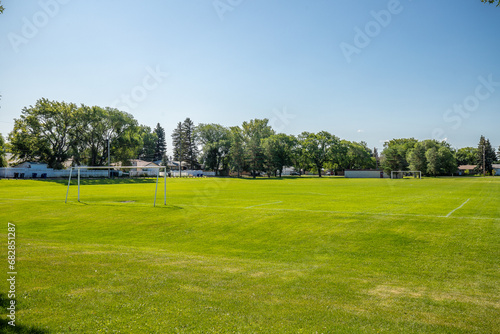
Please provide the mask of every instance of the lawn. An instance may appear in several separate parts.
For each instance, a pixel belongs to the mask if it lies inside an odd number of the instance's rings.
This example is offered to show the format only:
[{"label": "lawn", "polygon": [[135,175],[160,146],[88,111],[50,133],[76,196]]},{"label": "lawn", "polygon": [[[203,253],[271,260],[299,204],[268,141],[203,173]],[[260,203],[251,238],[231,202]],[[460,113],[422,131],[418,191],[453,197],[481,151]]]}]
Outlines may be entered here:
[{"label": "lawn", "polygon": [[17,298],[16,329],[6,325],[8,282],[2,279],[0,298],[2,309],[0,329],[8,333],[408,333],[500,333],[500,178],[426,178],[422,180],[397,180],[325,178],[297,178],[276,179],[167,179],[167,206],[163,205],[162,183],[159,188],[157,206],[153,207],[155,180],[110,181],[82,181],[80,204],[75,184],[70,187],[68,203],[64,203],[66,185],[64,181],[0,180],[0,217],[4,227],[0,231],[4,246],[4,272],[7,277],[7,222],[16,224]]}]

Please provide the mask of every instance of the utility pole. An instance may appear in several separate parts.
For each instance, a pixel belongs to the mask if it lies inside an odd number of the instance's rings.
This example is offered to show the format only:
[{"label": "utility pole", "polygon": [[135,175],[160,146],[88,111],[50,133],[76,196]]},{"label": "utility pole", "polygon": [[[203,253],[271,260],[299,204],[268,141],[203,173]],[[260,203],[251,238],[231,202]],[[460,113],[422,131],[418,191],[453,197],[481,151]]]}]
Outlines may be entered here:
[{"label": "utility pole", "polygon": [[486,176],[485,163],[485,146],[484,144],[482,145],[483,151],[483,176]]},{"label": "utility pole", "polygon": [[107,146],[108,162],[108,178],[111,178],[110,165],[110,139],[108,136],[107,142]]}]

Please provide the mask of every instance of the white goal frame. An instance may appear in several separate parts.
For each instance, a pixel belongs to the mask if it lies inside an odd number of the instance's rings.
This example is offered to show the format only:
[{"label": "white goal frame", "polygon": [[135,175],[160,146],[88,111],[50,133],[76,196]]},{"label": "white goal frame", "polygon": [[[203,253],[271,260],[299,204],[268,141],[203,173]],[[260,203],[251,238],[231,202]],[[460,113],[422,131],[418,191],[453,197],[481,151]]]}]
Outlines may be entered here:
[{"label": "white goal frame", "polygon": [[78,167],[71,167],[69,176],[66,196],[65,203],[67,203],[69,191],[73,170],[77,170],[78,176],[78,202],[80,202],[80,171],[83,169],[93,169],[91,170],[100,169],[108,170],[125,169],[157,169],[156,176],[156,182],[154,200],[153,207],[156,207],[156,202],[158,186],[159,180],[160,170],[163,169],[164,175],[164,204],[166,207],[166,186],[167,166],[110,166],[112,167],[106,166],[80,166]]},{"label": "white goal frame", "polygon": [[[404,174],[407,173],[412,173],[414,177],[415,178],[422,179],[421,172],[422,171],[391,171],[391,179],[404,179]],[[397,175],[402,175],[402,177],[394,177]]]}]

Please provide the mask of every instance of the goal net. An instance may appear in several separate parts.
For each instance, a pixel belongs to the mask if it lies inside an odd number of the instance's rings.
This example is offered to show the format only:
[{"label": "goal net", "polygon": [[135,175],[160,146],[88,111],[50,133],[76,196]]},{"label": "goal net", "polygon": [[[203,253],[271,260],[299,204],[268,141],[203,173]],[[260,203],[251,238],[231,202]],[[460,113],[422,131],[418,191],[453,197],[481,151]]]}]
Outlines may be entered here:
[{"label": "goal net", "polygon": [[397,179],[416,178],[421,179],[421,171],[391,171],[391,179]]},{"label": "goal net", "polygon": [[78,202],[81,202],[81,178],[96,178],[127,177],[129,178],[133,176],[147,178],[156,179],[153,206],[156,206],[156,202],[160,175],[162,174],[164,186],[163,188],[164,196],[164,205],[166,205],[166,187],[167,167],[163,166],[146,166],[142,167],[134,166],[114,166],[110,167],[96,166],[86,166],[82,167],[71,167],[69,176],[65,203],[67,203],[72,178],[77,178],[78,194]]}]

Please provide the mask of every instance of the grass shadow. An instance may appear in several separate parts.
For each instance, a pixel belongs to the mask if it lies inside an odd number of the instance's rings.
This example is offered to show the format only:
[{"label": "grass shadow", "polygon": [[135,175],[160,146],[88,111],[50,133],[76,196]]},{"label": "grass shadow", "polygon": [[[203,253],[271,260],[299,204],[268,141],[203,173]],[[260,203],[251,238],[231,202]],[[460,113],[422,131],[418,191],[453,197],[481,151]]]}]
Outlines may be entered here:
[{"label": "grass shadow", "polygon": [[[15,322],[15,326],[9,325],[10,319],[9,318],[5,319],[0,319],[0,333],[13,334],[48,334],[49,332],[45,330],[40,329],[33,326],[19,325],[17,322],[17,317]],[[0,306],[3,314],[7,314],[7,309],[10,305],[10,299],[7,298],[5,294],[0,294]],[[17,307],[15,311],[19,310]]]},{"label": "grass shadow", "polygon": [[282,176],[281,178],[272,176],[273,177],[268,178],[267,176],[258,176],[255,178],[254,178],[250,176],[245,176],[245,177],[238,178],[242,180],[253,181],[260,181],[267,180],[272,181],[270,180],[276,181],[280,181],[293,180],[300,179],[300,176]]},{"label": "grass shadow", "polygon": [[281,178],[272,176],[273,177],[268,178],[267,176],[259,176],[255,178],[249,176],[241,177],[240,179],[244,180],[253,181],[260,181],[267,180],[282,181],[301,180],[314,179],[327,180],[332,179],[336,179],[345,178],[342,176],[323,176],[320,178],[316,175],[290,176],[286,175],[288,176],[282,176]]},{"label": "grass shadow", "polygon": [[[147,184],[156,183],[156,178],[132,178],[134,179],[126,178],[104,179],[103,178],[95,179],[90,179],[84,178],[86,179],[81,179],[80,184],[83,185],[98,185],[131,184]],[[43,180],[36,180],[42,182],[54,183],[64,185],[68,185],[68,179],[47,179]],[[76,177],[72,177],[71,185],[76,185],[77,181]],[[163,183],[163,178],[160,178],[159,182]]]}]

